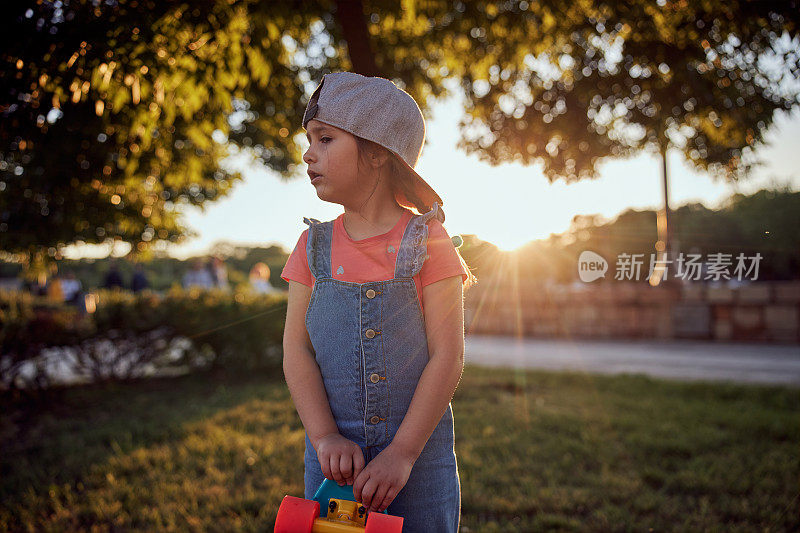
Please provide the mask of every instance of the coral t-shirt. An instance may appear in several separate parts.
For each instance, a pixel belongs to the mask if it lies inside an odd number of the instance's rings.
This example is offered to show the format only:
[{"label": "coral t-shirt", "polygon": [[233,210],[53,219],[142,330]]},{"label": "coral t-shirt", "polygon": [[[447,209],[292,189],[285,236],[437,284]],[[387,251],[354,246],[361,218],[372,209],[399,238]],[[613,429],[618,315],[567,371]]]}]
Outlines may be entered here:
[{"label": "coral t-shirt", "polygon": [[[414,213],[407,208],[394,227],[386,233],[359,240],[353,240],[343,226],[343,213],[334,220],[332,238],[331,274],[334,279],[357,283],[362,283],[392,279],[395,275],[396,258],[405,229]],[[468,276],[457,251],[449,235],[439,220],[434,217],[428,221],[427,258],[418,274],[413,277],[421,306],[424,311],[422,287],[448,277],[462,275],[462,284]],[[309,268],[306,250],[308,227],[300,236],[297,243],[281,273],[281,278],[287,281],[293,280],[312,287],[315,280]]]}]

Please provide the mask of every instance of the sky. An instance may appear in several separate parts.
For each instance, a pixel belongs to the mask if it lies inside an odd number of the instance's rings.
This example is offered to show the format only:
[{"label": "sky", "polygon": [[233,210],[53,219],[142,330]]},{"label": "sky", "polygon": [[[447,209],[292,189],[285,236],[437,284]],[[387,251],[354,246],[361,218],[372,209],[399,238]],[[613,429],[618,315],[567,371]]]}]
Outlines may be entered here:
[{"label": "sky", "polygon": [[[530,241],[565,231],[575,215],[600,214],[610,219],[629,208],[658,209],[662,202],[661,166],[658,157],[645,155],[623,160],[607,160],[598,167],[600,178],[567,185],[560,181],[550,184],[538,165],[505,164],[493,167],[457,149],[459,118],[463,115],[461,97],[456,96],[432,105],[433,118],[426,122],[427,143],[415,169],[440,195],[446,215],[445,228],[449,234],[472,234],[505,250],[511,250]],[[182,259],[207,253],[212,245],[221,241],[243,246],[269,246],[277,243],[290,253],[306,226],[303,216],[329,221],[343,212],[343,206],[320,201],[305,173],[307,166],[302,164],[300,177],[287,183],[271,170],[253,164],[241,167],[243,179],[227,197],[206,206],[205,211],[192,207],[185,211],[185,224],[200,235],[183,244],[164,246],[171,256]],[[796,108],[792,115],[780,111],[766,136],[767,144],[755,153],[765,164],[754,171],[751,179],[738,185],[715,182],[707,174],[694,172],[676,150],[668,154],[671,208],[690,202],[701,202],[711,209],[736,191],[748,194],[764,188],[789,183],[795,191],[800,188],[800,111]],[[71,247],[66,250],[65,257],[99,257],[124,255],[130,249],[126,243],[119,243],[114,249],[109,245]],[[303,132],[296,137],[301,140],[304,152],[308,145]]]}]

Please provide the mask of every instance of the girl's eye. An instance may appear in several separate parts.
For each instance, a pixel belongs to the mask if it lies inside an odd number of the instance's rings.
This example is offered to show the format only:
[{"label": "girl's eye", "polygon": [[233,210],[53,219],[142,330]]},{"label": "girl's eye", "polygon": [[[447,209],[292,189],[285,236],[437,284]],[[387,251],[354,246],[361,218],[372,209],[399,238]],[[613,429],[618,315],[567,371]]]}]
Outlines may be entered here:
[{"label": "girl's eye", "polygon": [[329,137],[321,137],[320,140],[320,142],[324,142],[326,139],[331,140],[331,138]]}]

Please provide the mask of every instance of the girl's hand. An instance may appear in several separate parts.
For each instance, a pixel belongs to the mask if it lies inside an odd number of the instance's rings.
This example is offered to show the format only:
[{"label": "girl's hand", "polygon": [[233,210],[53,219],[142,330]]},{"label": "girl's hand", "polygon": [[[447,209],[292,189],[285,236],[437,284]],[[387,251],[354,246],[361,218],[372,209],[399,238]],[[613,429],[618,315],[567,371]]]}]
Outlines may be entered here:
[{"label": "girl's hand", "polygon": [[414,462],[407,455],[400,452],[390,444],[373,459],[356,477],[353,489],[355,498],[371,511],[381,512],[385,510],[408,481]]},{"label": "girl's hand", "polygon": [[317,456],[325,477],[335,481],[340,485],[352,485],[355,479],[364,467],[365,462],[362,450],[357,444],[338,433],[332,433],[319,439],[317,443]]}]

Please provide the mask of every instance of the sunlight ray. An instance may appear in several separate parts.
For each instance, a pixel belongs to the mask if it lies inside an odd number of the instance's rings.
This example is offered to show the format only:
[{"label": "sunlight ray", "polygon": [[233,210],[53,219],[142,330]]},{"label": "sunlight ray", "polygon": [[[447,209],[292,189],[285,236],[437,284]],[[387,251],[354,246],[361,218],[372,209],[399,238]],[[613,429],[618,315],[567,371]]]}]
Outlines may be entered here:
[{"label": "sunlight ray", "polygon": [[510,269],[512,286],[511,295],[514,307],[514,336],[517,347],[516,353],[519,359],[516,363],[517,370],[516,372],[517,384],[515,388],[516,401],[522,405],[516,410],[522,413],[522,421],[527,429],[530,425],[530,415],[528,398],[527,379],[527,374],[524,368],[524,362],[525,354],[522,348],[524,336],[522,314],[523,316],[521,297],[521,286],[519,276],[519,254],[511,252],[510,254]]},{"label": "sunlight ray", "polygon": [[498,290],[501,277],[498,273],[503,272],[503,268],[506,257],[504,253],[492,257],[492,264],[487,265],[486,271],[493,273],[488,275],[488,286],[484,285],[483,290],[480,291],[480,299],[476,305],[470,322],[470,326],[477,323],[480,317],[481,312],[487,300],[492,292]]}]

